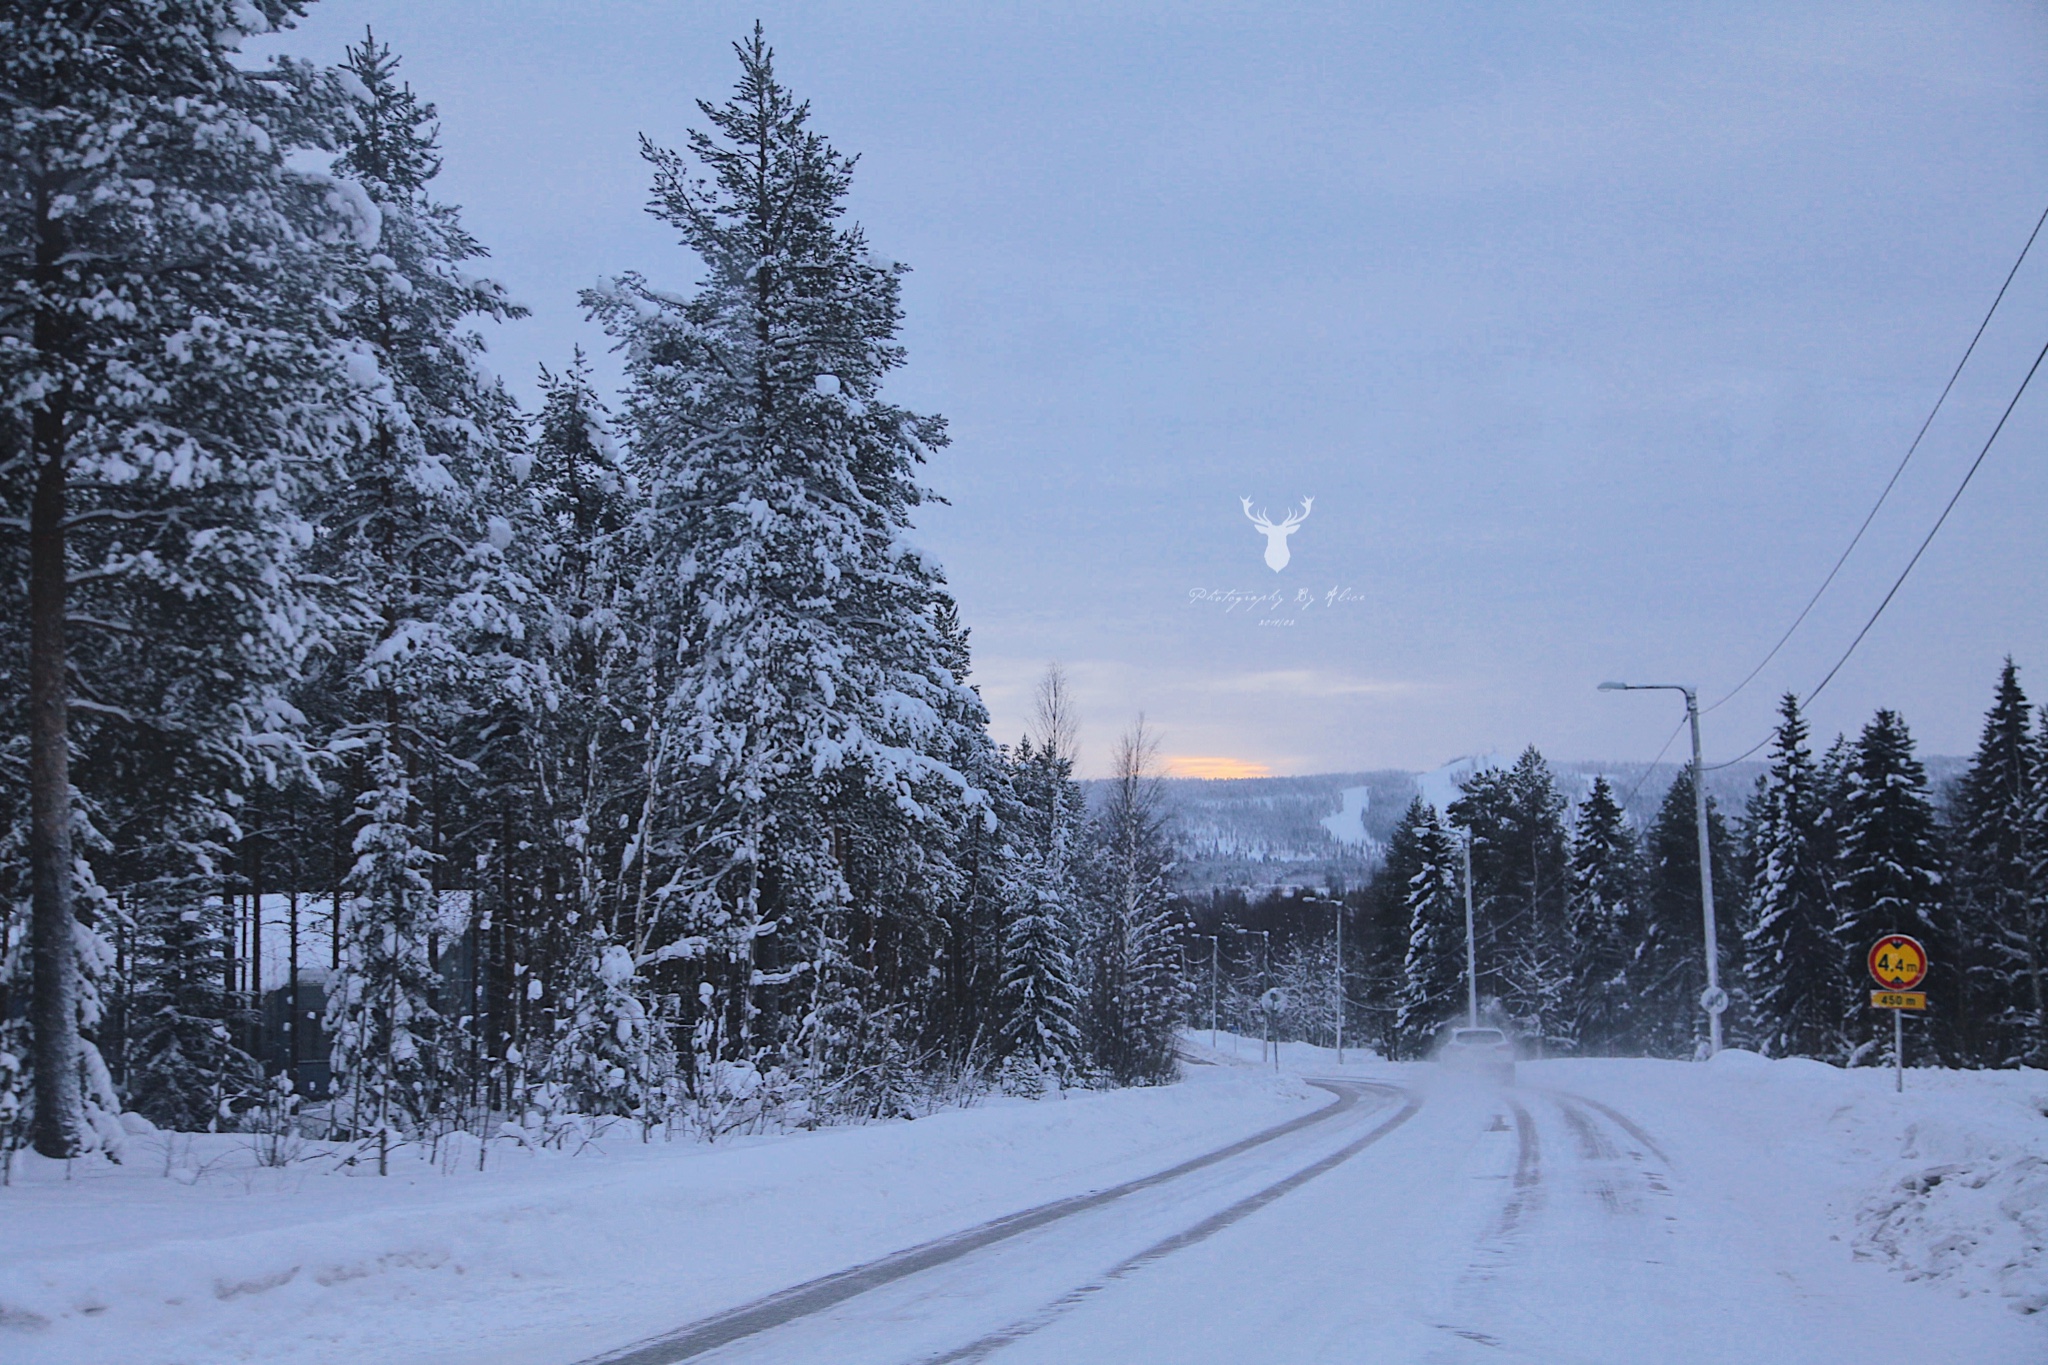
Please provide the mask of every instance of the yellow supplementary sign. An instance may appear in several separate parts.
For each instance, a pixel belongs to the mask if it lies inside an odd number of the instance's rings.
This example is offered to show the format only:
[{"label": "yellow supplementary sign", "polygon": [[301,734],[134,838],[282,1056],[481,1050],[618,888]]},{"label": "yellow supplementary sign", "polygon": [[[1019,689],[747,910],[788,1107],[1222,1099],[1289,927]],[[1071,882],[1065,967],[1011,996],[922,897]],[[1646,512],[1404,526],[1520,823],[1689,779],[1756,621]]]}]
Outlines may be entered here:
[{"label": "yellow supplementary sign", "polygon": [[1911,1010],[1925,1010],[1927,998],[1924,992],[1871,991],[1871,1003],[1873,1007],[1881,1008]]}]

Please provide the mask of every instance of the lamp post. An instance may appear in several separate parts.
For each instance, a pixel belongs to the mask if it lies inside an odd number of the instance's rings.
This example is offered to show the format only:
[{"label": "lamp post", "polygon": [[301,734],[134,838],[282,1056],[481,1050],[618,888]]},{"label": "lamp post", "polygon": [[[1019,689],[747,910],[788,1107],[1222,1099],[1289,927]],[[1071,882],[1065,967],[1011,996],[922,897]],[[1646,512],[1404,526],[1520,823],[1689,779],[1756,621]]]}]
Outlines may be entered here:
[{"label": "lamp post", "polygon": [[1336,952],[1333,974],[1333,1003],[1335,1015],[1335,1049],[1338,1065],[1344,1065],[1343,1020],[1345,1003],[1344,986],[1344,967],[1342,955],[1342,932],[1344,905],[1341,898],[1315,898],[1322,903],[1329,904],[1335,913],[1335,946]]},{"label": "lamp post", "polygon": [[1215,935],[1204,935],[1212,945],[1211,980],[1211,1045],[1212,1051],[1216,1050],[1218,1027],[1217,985],[1219,960],[1219,937]]},{"label": "lamp post", "polygon": [[1671,690],[1683,693],[1690,728],[1695,808],[1702,901],[1707,986],[1699,1002],[1708,1015],[1710,1027],[1709,1056],[1719,1052],[1722,1045],[1721,1017],[1729,1001],[1719,983],[1718,946],[1707,807],[1698,702],[1693,687],[1674,684],[1631,684],[1611,681],[1598,684],[1598,691]]},{"label": "lamp post", "polygon": [[1478,1024],[1476,973],[1476,947],[1472,855],[1472,831],[1468,828],[1462,844],[1463,865],[1465,933],[1466,939],[1466,971],[1468,987],[1468,1027],[1476,1029]]},{"label": "lamp post", "polygon": [[[1265,930],[1252,930],[1233,925],[1225,925],[1234,933],[1245,936],[1257,935],[1262,941],[1262,960],[1261,983],[1262,988],[1269,983],[1270,971],[1270,932]],[[1262,1048],[1261,1061],[1266,1060],[1265,1044],[1266,1040],[1262,1039]]]}]

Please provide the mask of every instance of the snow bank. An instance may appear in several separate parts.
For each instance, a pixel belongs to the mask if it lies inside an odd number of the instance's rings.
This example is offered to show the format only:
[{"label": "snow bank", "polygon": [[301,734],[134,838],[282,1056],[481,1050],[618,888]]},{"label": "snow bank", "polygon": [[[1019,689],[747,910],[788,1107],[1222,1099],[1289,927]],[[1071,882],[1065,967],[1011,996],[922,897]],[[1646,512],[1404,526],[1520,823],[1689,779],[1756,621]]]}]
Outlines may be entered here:
[{"label": "snow bank", "polygon": [[476,1173],[474,1140],[440,1166],[407,1154],[388,1178],[259,1166],[248,1136],[140,1135],[124,1168],[26,1161],[0,1199],[0,1358],[16,1365],[109,1359],[131,1364],[256,1360],[286,1362],[571,1360],[996,1216],[1154,1171],[1329,1102],[1295,1078],[1253,1068],[1205,1065],[1177,1086],[1031,1101],[1000,1099],[918,1120],[724,1142],[644,1145],[625,1127],[576,1155],[493,1152],[490,1171]]},{"label": "snow bank", "polygon": [[[1531,1080],[1546,1075],[1609,1098],[1673,1134],[1701,1166],[1721,1166],[1720,1180],[1775,1187],[1769,1207],[1810,1198],[1847,1254],[1940,1286],[1960,1296],[1995,1295],[2023,1314],[2048,1309],[2048,1073],[1907,1069],[1904,1093],[1895,1093],[1889,1068],[1844,1069],[1805,1059],[1770,1059],[1730,1048],[1703,1068],[1678,1062],[1536,1063],[1524,1069]],[[1762,1156],[1770,1170],[1736,1169],[1734,1162],[1755,1166]]]}]

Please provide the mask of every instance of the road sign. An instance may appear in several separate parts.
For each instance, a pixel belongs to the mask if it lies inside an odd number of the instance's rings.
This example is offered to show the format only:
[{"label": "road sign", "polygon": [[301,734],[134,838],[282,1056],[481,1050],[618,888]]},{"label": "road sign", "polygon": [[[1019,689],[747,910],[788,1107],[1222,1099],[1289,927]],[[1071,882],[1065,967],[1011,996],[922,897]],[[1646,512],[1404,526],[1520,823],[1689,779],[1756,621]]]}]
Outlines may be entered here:
[{"label": "road sign", "polygon": [[1286,994],[1275,986],[1264,992],[1261,997],[1261,1004],[1265,1011],[1276,1014],[1285,1011],[1288,1002]]},{"label": "road sign", "polygon": [[1730,1002],[1729,993],[1723,988],[1715,986],[1704,989],[1698,1001],[1703,1010],[1711,1015],[1719,1015],[1728,1009]]},{"label": "road sign", "polygon": [[1925,1010],[1927,998],[1924,992],[1871,991],[1871,1003],[1873,1007],[1900,1010]]},{"label": "road sign", "polygon": [[1868,955],[1868,971],[1879,986],[1890,992],[1909,992],[1924,980],[1928,969],[1928,956],[1923,946],[1915,939],[1905,935],[1893,934],[1880,938],[1871,948]]}]

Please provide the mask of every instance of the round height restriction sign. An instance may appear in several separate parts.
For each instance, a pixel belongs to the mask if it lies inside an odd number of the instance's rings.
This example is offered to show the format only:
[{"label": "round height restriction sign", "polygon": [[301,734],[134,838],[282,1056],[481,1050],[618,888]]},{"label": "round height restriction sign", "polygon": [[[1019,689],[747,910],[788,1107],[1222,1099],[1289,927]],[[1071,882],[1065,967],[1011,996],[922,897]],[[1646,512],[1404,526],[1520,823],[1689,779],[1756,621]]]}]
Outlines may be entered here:
[{"label": "round height restriction sign", "polygon": [[1868,957],[1868,968],[1873,979],[1883,988],[1894,991],[1910,991],[1924,981],[1928,968],[1928,957],[1924,948],[1915,938],[1896,934],[1882,937],[1871,948]]}]

